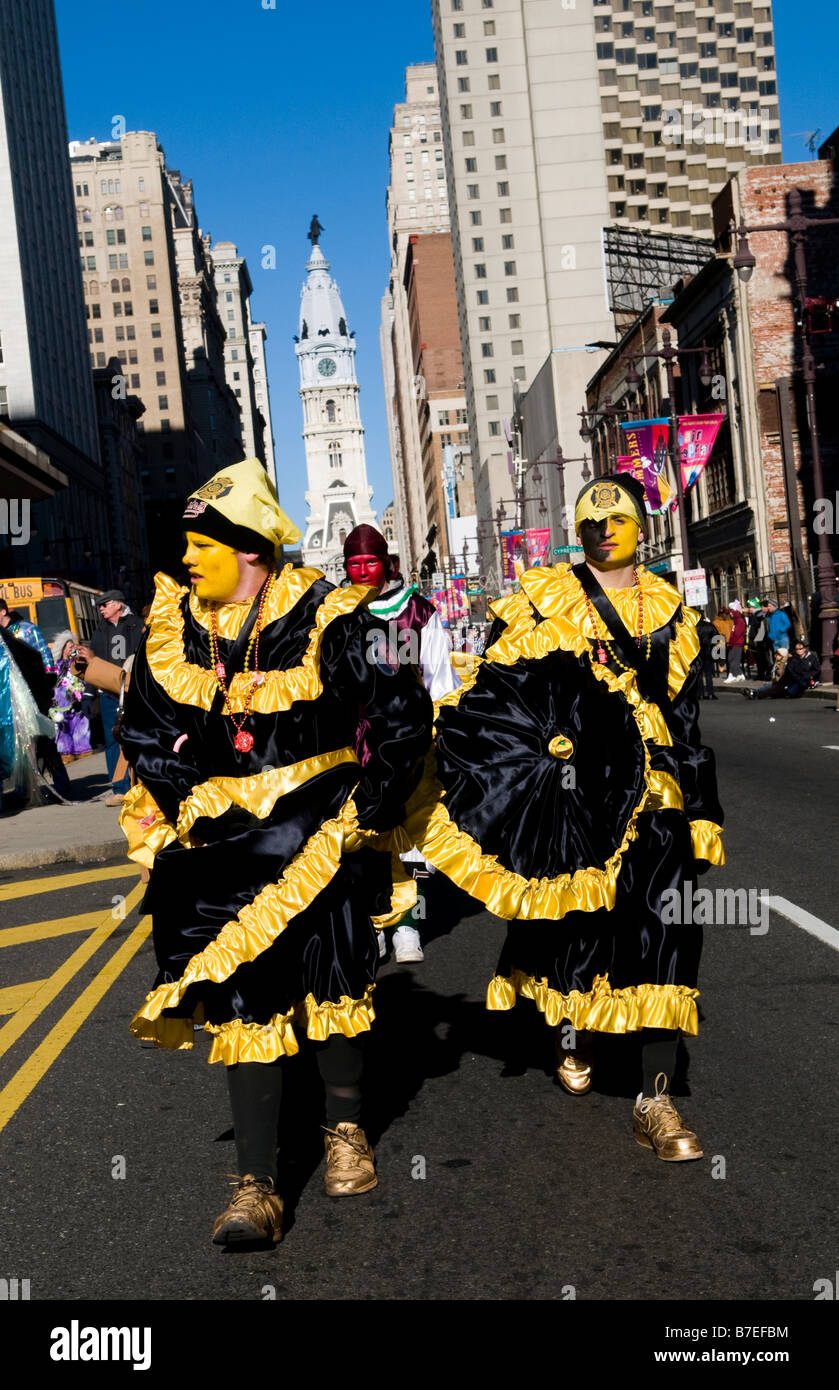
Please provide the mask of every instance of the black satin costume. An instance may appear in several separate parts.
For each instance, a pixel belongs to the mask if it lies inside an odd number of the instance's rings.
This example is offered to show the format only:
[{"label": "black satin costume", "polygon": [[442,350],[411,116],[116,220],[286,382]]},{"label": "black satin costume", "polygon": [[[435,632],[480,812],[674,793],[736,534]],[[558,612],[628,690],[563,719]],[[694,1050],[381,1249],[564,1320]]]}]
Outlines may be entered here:
[{"label": "black satin costume", "polygon": [[[122,729],[123,747],[138,778],[119,817],[133,858],[152,867],[145,908],[152,913],[158,972],[153,991],[131,1025],[136,1036],[170,1047],[189,1047],[198,1022],[214,1037],[209,1061],[268,1061],[299,1050],[293,1026],[305,1024],[308,1036],[322,1041],[335,1031],[350,1037],[369,1028],[374,1017],[371,999],[378,953],[374,920],[397,921],[414,886],[392,880],[389,832],[403,815],[431,738],[432,702],[410,668],[370,664],[368,588],[336,589],[317,571],[286,566],[273,585],[259,642],[259,669],[264,675],[243,728],[255,738],[251,751],[239,752],[210,663],[209,606],[164,574],[158,575],[149,632],[135,658]],[[220,655],[238,725],[248,683],[241,673],[259,599],[251,604],[223,604],[218,610]],[[369,724],[370,759],[362,771],[352,748],[360,717]]]},{"label": "black satin costume", "polygon": [[[510,1009],[520,995],[534,1000],[551,1026],[567,1018],[578,1028],[621,1033],[652,1026],[697,1032],[697,978],[702,928],[680,923],[683,914],[674,897],[691,890],[697,871],[723,862],[714,757],[700,742],[697,699],[701,669],[694,611],[683,607],[676,589],[638,567],[645,615],[642,674],[619,662],[607,628],[591,616],[578,580],[567,564],[522,575],[520,592],[492,605],[496,623],[473,679],[438,703],[435,776],[426,777],[409,811],[408,828],[427,859],[511,925],[486,1002],[491,1009]],[[629,628],[639,591],[608,592]]]}]

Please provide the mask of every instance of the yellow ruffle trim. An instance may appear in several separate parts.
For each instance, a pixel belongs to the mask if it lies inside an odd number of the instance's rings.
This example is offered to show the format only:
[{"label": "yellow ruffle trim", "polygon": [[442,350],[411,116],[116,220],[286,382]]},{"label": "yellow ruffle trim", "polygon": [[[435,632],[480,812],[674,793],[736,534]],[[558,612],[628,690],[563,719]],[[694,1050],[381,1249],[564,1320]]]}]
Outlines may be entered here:
[{"label": "yellow ruffle trim", "polygon": [[607,976],[596,976],[591,991],[585,994],[575,990],[565,995],[549,987],[545,979],[539,980],[515,970],[510,977],[497,976],[489,983],[486,1003],[489,1010],[500,1011],[512,1009],[520,996],[533,1000],[549,1026],[555,1027],[567,1019],[575,1029],[614,1033],[629,1033],[645,1028],[677,1029],[689,1035],[698,1034],[697,990],[686,986],[645,984],[612,990]]},{"label": "yellow ruffle trim", "polygon": [[[277,1014],[266,1024],[247,1023],[236,1018],[219,1025],[204,1023],[203,1028],[213,1039],[208,1057],[208,1063],[222,1062],[226,1066],[249,1062],[270,1063],[283,1056],[295,1056],[300,1049],[294,1026],[305,1026],[308,1039],[322,1042],[335,1033],[351,1038],[369,1030],[376,1016],[371,1002],[374,986],[371,982],[360,999],[342,996],[338,1002],[324,1001],[319,1004],[312,993],[284,1014]],[[194,1044],[194,1024],[202,1022],[203,1012],[200,1006],[196,1017],[188,1019],[160,1017],[132,1031],[144,1041],[151,1041],[161,1048],[191,1050]]]},{"label": "yellow ruffle trim", "polygon": [[[265,625],[285,616],[313,584],[324,577],[322,572],[314,568],[294,567],[287,563],[279,573],[268,597],[263,616]],[[253,602],[252,597],[245,600],[219,605],[215,611],[220,636],[231,641],[237,638]],[[191,615],[198,624],[206,630],[210,627],[211,604],[199,598],[191,586],[188,603]]]},{"label": "yellow ruffle trim", "polygon": [[153,866],[156,854],[166,845],[177,838],[175,830],[144,785],[139,781],[126,793],[118,818],[118,822],[128,841],[127,857],[149,869]]},{"label": "yellow ruffle trim", "polygon": [[694,858],[708,861],[713,866],[723,866],[725,862],[725,855],[721,837],[723,832],[720,826],[707,820],[692,820],[690,824],[690,829]]},{"label": "yellow ruffle trim", "polygon": [[[565,563],[553,567],[537,568],[525,572],[521,578],[521,593],[498,600],[490,606],[493,613],[508,624],[497,643],[485,653],[485,659],[510,663],[510,652],[516,649],[521,656],[543,656],[558,648],[590,655],[591,621],[584,593],[569,564]],[[668,693],[671,700],[681,690],[691,665],[700,651],[696,629],[699,613],[683,605],[681,597],[674,587],[639,565],[637,571],[644,604],[645,626],[652,631],[665,627],[681,606],[681,614],[669,652]],[[634,631],[637,618],[637,592],[633,589],[607,591],[609,597],[630,632]],[[609,638],[609,634],[595,610],[596,635]],[[535,624],[533,608],[550,623]],[[597,662],[591,666],[597,672]]]},{"label": "yellow ruffle trim", "polygon": [[261,773],[243,777],[213,777],[195,787],[180,807],[176,826],[177,836],[185,845],[189,845],[189,832],[196,819],[203,816],[218,817],[234,805],[243,808],[261,819],[267,818],[273,810],[278,799],[305,784],[318,775],[340,765],[350,763],[359,764],[353,749],[345,748],[317,755],[287,767],[270,769]]},{"label": "yellow ruffle trim", "polygon": [[[217,678],[212,670],[186,661],[183,638],[184,620],[180,605],[187,590],[166,574],[158,573],[155,578],[156,594],[150,613],[146,653],[151,674],[169,697],[178,703],[209,710],[218,691]],[[319,655],[325,629],[333,619],[351,613],[365,604],[371,592],[367,586],[351,586],[347,588],[332,590],[318,607],[314,627],[310,630],[308,646],[299,666],[286,671],[265,671],[263,681],[253,693],[251,708],[254,713],[273,713],[289,709],[294,702],[314,700],[322,694],[323,686],[320,678]],[[277,603],[285,602],[287,606],[277,616],[289,611],[321,574],[315,570],[295,570],[288,565],[282,573]],[[251,684],[250,676],[240,671],[229,682],[229,705],[234,713],[244,713]]]},{"label": "yellow ruffle trim", "polygon": [[396,925],[406,913],[416,906],[418,899],[418,890],[416,881],[413,876],[407,874],[397,852],[393,850],[391,855],[392,863],[392,882],[391,907],[389,912],[373,916],[371,919],[377,930]]},{"label": "yellow ruffle trim", "polygon": [[552,878],[527,879],[499,863],[497,856],[485,854],[478,842],[452,822],[444,804],[442,790],[433,772],[433,753],[427,759],[423,779],[409,806],[405,825],[394,832],[394,841],[401,850],[414,844],[430,863],[501,919],[509,920],[560,919],[569,912],[614,908],[621,860],[630,843],[637,838],[637,819],[640,813],[666,809],[684,810],[682,791],[671,774],[650,769],[648,752],[645,745],[645,786],[629,820],[622,842],[603,868],[589,867]]}]

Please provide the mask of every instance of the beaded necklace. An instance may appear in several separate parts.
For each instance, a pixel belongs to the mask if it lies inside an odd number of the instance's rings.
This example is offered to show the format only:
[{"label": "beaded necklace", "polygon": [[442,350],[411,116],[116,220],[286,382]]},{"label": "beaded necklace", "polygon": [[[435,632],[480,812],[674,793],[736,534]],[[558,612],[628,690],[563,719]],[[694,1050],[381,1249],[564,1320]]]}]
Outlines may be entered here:
[{"label": "beaded necklace", "polygon": [[[597,654],[599,663],[603,665],[607,664],[609,655],[619,668],[625,671],[635,669],[624,664],[616,653],[613,645],[608,638],[601,638],[594,612],[589,596],[583,591],[588,615],[594,634],[597,645]],[[644,639],[644,611],[643,594],[637,570],[633,570],[633,580],[638,592],[638,634],[635,640],[640,649]],[[649,660],[651,649],[651,633],[646,633],[646,659]]]},{"label": "beaded necklace", "polygon": [[219,656],[217,605],[213,602],[210,611],[209,641],[212,667],[218,686],[222,693],[226,712],[230,717],[236,732],[233,741],[234,748],[239,752],[245,753],[250,751],[254,743],[254,736],[249,732],[244,730],[243,726],[250,714],[251,705],[256,688],[264,682],[264,676],[259,670],[259,639],[263,624],[263,617],[267,599],[277,576],[273,571],[262,589],[256,620],[247,645],[243,669],[243,674],[247,677],[250,672],[250,660],[253,653],[254,668],[246,694],[244,711],[238,724],[230,704],[225,667]]}]

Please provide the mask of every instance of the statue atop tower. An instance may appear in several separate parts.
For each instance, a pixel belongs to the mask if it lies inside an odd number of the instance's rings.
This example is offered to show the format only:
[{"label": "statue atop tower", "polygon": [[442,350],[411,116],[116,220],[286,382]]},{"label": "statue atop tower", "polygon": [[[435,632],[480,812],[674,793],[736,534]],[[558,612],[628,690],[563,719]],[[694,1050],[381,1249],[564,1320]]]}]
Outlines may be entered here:
[{"label": "statue atop tower", "polygon": [[330,266],[318,242],[324,229],[315,213],[307,235],[312,244],[301,294],[300,316],[295,351],[298,358],[308,481],[306,500],[309,510],[303,547],[303,564],[321,569],[333,583],[343,581],[343,542],[349,532],[360,523],[375,525],[376,517],[370,506],[373,491],[367,481],[363,428],[359,408],[359,390],[355,370],[356,339],[349,326],[338,286],[329,274]]}]

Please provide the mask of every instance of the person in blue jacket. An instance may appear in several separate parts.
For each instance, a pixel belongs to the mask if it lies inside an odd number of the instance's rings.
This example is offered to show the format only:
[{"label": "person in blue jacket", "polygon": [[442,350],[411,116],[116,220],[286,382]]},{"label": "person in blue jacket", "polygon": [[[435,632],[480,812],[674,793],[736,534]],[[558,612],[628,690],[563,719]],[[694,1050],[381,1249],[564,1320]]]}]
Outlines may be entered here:
[{"label": "person in blue jacket", "polygon": [[789,650],[791,643],[791,626],[789,618],[785,612],[779,609],[775,599],[768,599],[767,604],[767,617],[769,636],[775,650],[779,648]]}]

